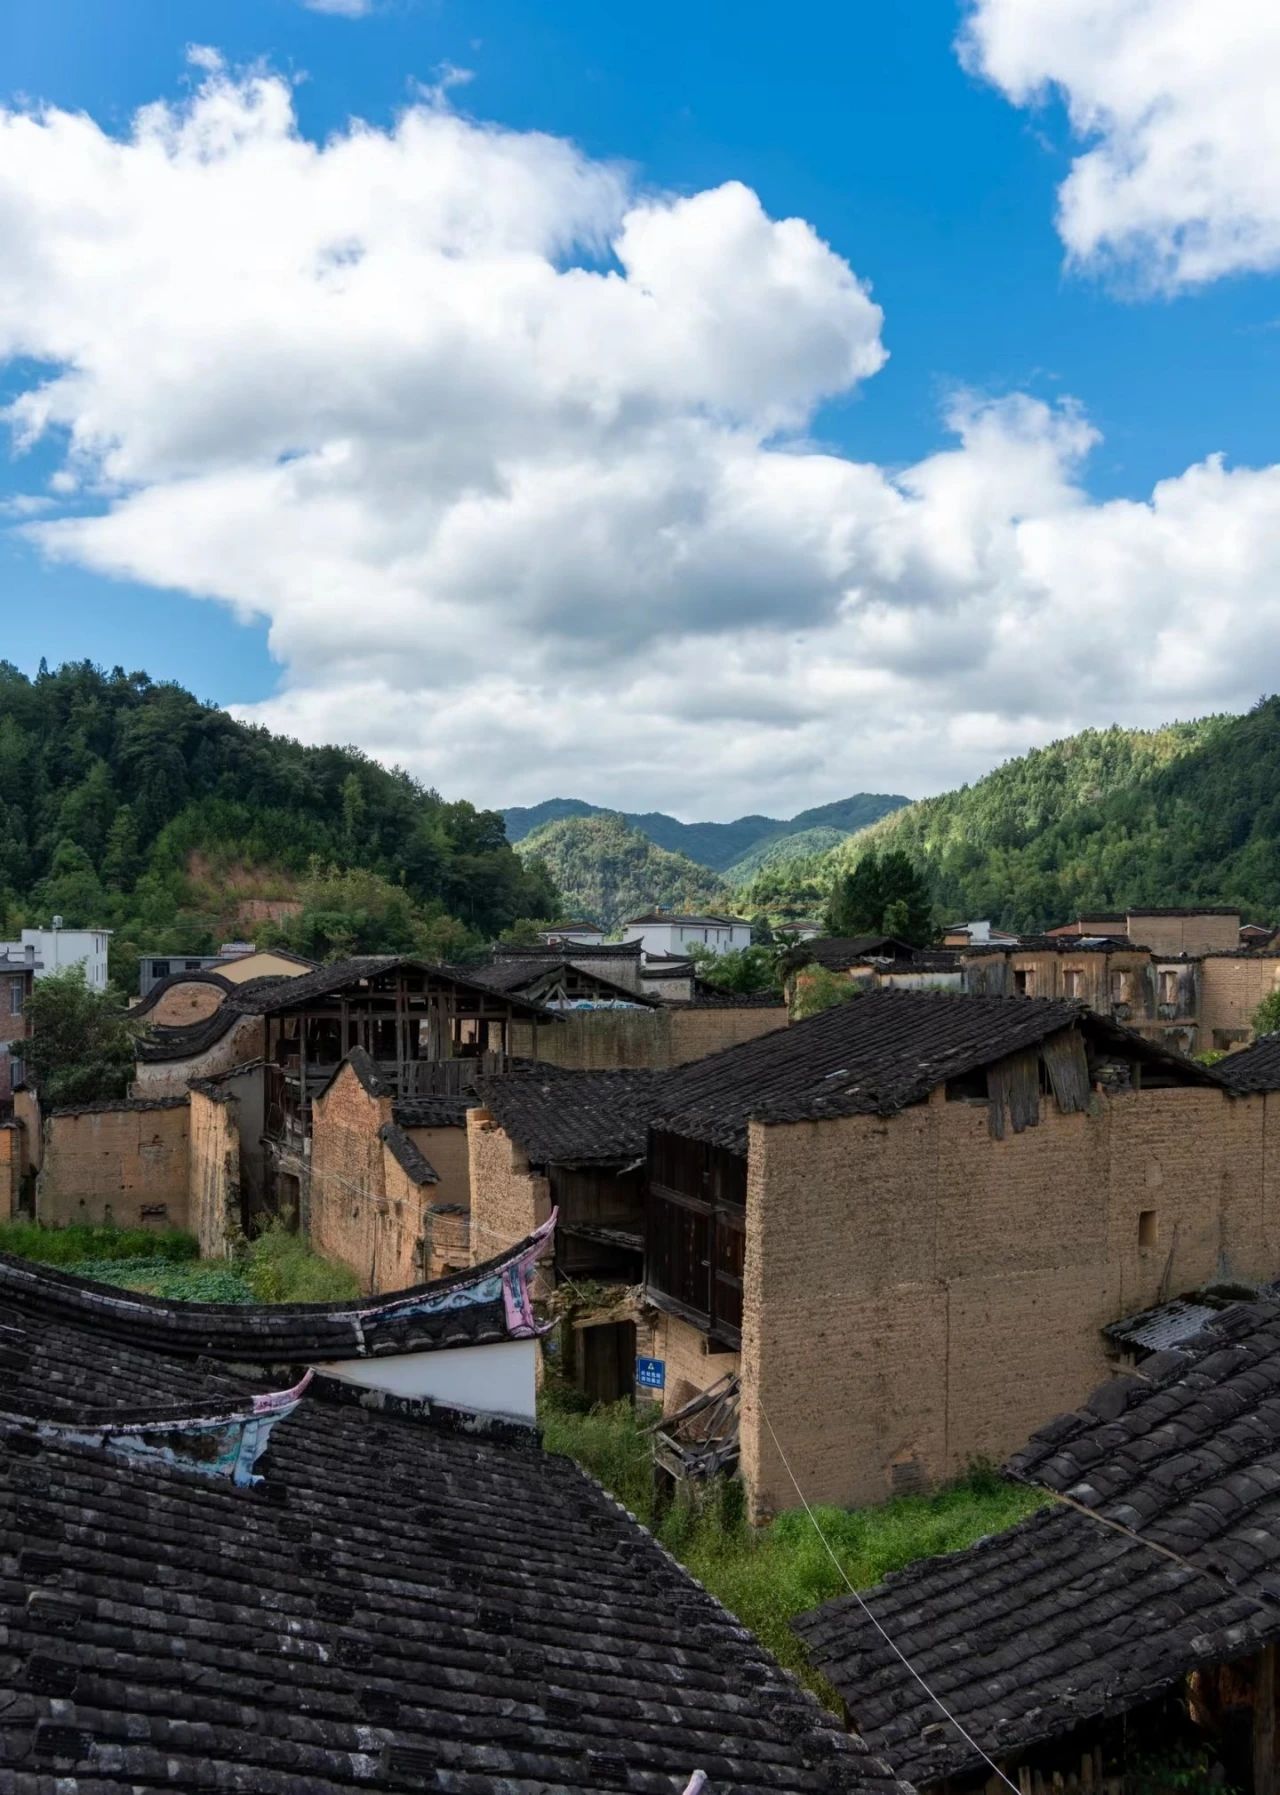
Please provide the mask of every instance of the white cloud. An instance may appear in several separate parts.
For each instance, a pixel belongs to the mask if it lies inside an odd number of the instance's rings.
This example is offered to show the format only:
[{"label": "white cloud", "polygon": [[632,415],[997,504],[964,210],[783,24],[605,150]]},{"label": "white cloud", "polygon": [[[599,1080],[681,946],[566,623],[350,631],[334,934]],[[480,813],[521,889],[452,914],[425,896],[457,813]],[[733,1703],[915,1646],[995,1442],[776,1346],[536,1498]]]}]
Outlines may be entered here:
[{"label": "white cloud", "polygon": [[1212,459],[1161,484],[1146,503],[1091,503],[1080,482],[1096,435],[1078,410],[1022,398],[955,401],[948,449],[897,471],[823,451],[808,436],[817,406],[874,375],[884,361],[879,310],[846,263],[799,220],[773,221],[740,184],[682,197],[652,193],[558,139],[469,123],[437,102],[415,105],[388,131],[356,124],[319,146],[297,134],[288,85],[265,73],[233,76],[207,56],[190,101],[143,110],[125,141],[68,112],[0,113],[0,361],[30,356],[48,372],[22,389],[9,414],[19,438],[65,440],[53,511],[18,524],[53,558],[221,602],[265,620],[286,674],[280,695],[246,713],[311,740],[356,740],[460,795],[516,803],[558,792],[691,814],[796,808],[854,789],[932,790],[980,772],[996,758],[1089,721],[1147,720],[1245,702],[1280,675],[1280,469],[1233,470]]},{"label": "white cloud", "polygon": [[1272,0],[1021,0],[974,0],[960,45],[964,59],[1020,105],[1030,105],[1056,89],[1065,100],[1074,132],[1086,144],[1060,191],[1059,228],[1072,258],[1122,269],[1148,285],[1173,289],[1201,284],[1227,274],[1280,267],[1280,110],[1274,102],[1280,75],[1280,7]]},{"label": "white cloud", "polygon": [[302,4],[308,9],[318,13],[334,15],[350,18],[361,18],[367,16],[373,9],[373,0],[302,0]]}]

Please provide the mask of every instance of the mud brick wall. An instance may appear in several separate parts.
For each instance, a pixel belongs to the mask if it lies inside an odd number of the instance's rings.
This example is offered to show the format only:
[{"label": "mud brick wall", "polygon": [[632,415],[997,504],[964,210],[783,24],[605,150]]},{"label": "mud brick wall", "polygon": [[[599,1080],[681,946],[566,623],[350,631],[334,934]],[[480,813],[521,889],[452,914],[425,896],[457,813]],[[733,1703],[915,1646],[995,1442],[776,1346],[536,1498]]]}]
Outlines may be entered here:
[{"label": "mud brick wall", "polygon": [[785,1006],[674,1007],[661,1010],[609,1010],[568,1012],[558,1024],[538,1024],[535,1054],[533,1026],[522,1022],[512,1025],[512,1053],[578,1069],[662,1069],[685,1064],[788,1024]]},{"label": "mud brick wall", "polygon": [[185,1095],[189,1081],[198,1078],[209,1078],[262,1057],[265,1038],[265,1026],[262,1017],[244,1016],[224,1036],[205,1051],[181,1060],[157,1062],[138,1061],[132,1090],[135,1097],[148,1098]]},{"label": "mud brick wall", "polygon": [[960,1473],[977,1455],[999,1460],[1045,1420],[1079,1403],[1108,1372],[1101,1326],[1206,1281],[1260,1280],[1280,1274],[1280,1113],[1273,1098],[1232,1099],[1212,1089],[1181,1089],[1096,1096],[1089,1114],[1064,1116],[1046,1099],[1039,1125],[998,1142],[989,1135],[986,1106],[935,1098],[889,1119],[863,1117],[771,1127],[753,1124],[750,1131],[743,1339],[743,1469],[757,1518],[798,1501],[763,1419],[769,1415],[809,1500],[859,1504]]},{"label": "mud brick wall", "polygon": [[45,1121],[42,1165],[37,1184],[36,1211],[39,1221],[53,1226],[77,1223],[187,1228],[189,1224],[189,1104],[185,1097],[154,1102],[135,1101],[53,1112]]},{"label": "mud brick wall", "polygon": [[195,1090],[190,1095],[189,1146],[189,1224],[199,1241],[202,1257],[230,1257],[242,1241],[239,1106],[235,1096],[227,1092],[217,1098]]},{"label": "mud brick wall", "polygon": [[145,1013],[145,1021],[148,1026],[188,1026],[206,1018],[221,1006],[227,993],[214,985],[199,981],[184,981],[170,986],[157,1000],[153,1007]]},{"label": "mud brick wall", "polygon": [[420,1232],[417,1214],[387,1208],[384,1146],[378,1130],[391,1119],[391,1097],[371,1097],[349,1064],[344,1064],[326,1091],[313,1102],[309,1209],[311,1246],[317,1253],[348,1265],[360,1279],[363,1290],[372,1292],[399,1287],[399,1270],[407,1256],[410,1262]]},{"label": "mud brick wall", "polygon": [[[528,1235],[551,1215],[550,1181],[531,1170],[527,1157],[484,1109],[472,1109],[467,1115],[467,1137],[470,1161],[471,1214],[470,1253],[472,1264],[482,1263]],[[544,1294],[549,1276],[545,1262],[539,1269],[536,1291]]]},{"label": "mud brick wall", "polygon": [[1259,1004],[1280,986],[1280,956],[1268,954],[1256,957],[1207,956],[1201,964],[1201,1026],[1198,1044],[1201,1049],[1224,1049],[1253,1040],[1252,1017]]}]

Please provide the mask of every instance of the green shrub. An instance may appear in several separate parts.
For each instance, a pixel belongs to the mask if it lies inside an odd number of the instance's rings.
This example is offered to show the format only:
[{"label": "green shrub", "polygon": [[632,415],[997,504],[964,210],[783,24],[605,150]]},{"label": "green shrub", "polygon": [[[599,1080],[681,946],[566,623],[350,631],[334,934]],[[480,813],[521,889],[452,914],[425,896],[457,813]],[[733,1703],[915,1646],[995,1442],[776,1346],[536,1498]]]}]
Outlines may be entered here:
[{"label": "green shrub", "polygon": [[975,1465],[965,1477],[928,1495],[898,1497],[876,1508],[851,1510],[822,1506],[814,1514],[841,1567],[836,1566],[803,1507],[784,1513],[768,1526],[754,1531],[745,1524],[741,1485],[736,1480],[688,1486],[660,1517],[655,1510],[650,1440],[639,1415],[626,1401],[580,1413],[554,1386],[539,1401],[545,1447],[573,1458],[654,1531],[659,1540],[784,1663],[827,1700],[831,1692],[809,1667],[790,1620],[846,1589],[841,1568],[857,1590],[865,1589],[920,1558],[961,1549],[988,1534],[1003,1530],[1049,1500],[1039,1492],[1005,1482],[989,1465]]},{"label": "green shrub", "polygon": [[244,1304],[253,1301],[253,1295],[240,1269],[234,1263],[223,1261],[178,1262],[163,1259],[82,1261],[64,1268],[74,1274],[173,1301]]},{"label": "green shrub", "polygon": [[179,1230],[152,1231],[148,1229],[74,1224],[63,1227],[47,1227],[34,1222],[12,1221],[0,1223],[0,1251],[42,1263],[76,1269],[83,1262],[104,1263],[131,1260],[163,1261],[171,1263],[197,1259],[200,1246],[193,1235]]},{"label": "green shrub", "polygon": [[283,1221],[275,1220],[250,1243],[243,1270],[254,1300],[265,1303],[352,1302],[361,1293],[358,1278],[348,1267],[325,1260],[311,1252],[300,1235],[292,1231]]}]

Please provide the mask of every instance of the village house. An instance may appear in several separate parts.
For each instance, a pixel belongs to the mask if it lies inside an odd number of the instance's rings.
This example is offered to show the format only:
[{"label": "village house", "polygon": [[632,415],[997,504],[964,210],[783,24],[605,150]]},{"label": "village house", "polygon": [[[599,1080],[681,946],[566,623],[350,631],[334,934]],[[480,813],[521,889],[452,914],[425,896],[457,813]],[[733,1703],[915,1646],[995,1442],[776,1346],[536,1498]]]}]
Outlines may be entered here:
[{"label": "village house", "polygon": [[658,908],[629,919],[624,925],[622,933],[624,942],[640,941],[646,956],[687,955],[690,948],[696,946],[717,954],[745,949],[751,942],[751,924],[745,919],[716,913],[696,914],[680,914]]},{"label": "village house", "polygon": [[[1280,1531],[1275,1492],[1280,1476],[1280,1302],[1264,1291],[1256,1303],[1228,1306],[1175,1348],[1146,1359],[1137,1377],[1114,1379],[1097,1390],[1082,1410],[1053,1421],[1010,1461],[1009,1472],[1057,1498],[1047,1509],[967,1550],[922,1561],[858,1598],[840,1597],[794,1623],[814,1665],[842,1696],[851,1725],[921,1791],[991,1788],[991,1761],[1028,1793],[1175,1785],[1179,1767],[1204,1762],[1197,1782],[1273,1795],[1280,1769],[1276,1738]],[[937,1690],[951,1719],[929,1698]]]},{"label": "village house", "polygon": [[37,977],[45,977],[81,965],[90,989],[101,991],[106,989],[108,982],[108,949],[112,931],[101,929],[66,929],[62,917],[54,915],[50,928],[23,928],[17,941],[0,941],[0,958],[23,958],[30,949],[37,965]]},{"label": "village house", "polygon": [[605,931],[596,923],[584,920],[569,920],[555,923],[542,933],[542,941],[544,945],[586,946],[602,946],[605,940]]},{"label": "village house", "polygon": [[965,988],[960,955],[957,949],[918,949],[896,938],[883,935],[865,935],[854,937],[816,937],[791,947],[781,957],[789,1000],[793,1005],[808,983],[812,967],[850,979],[862,989],[940,990],[958,992]]},{"label": "village house", "polygon": [[28,1005],[39,966],[33,945],[15,952],[0,951],[0,1119],[12,1113],[14,1087],[22,1082],[22,1048],[29,1035]]},{"label": "village house", "polygon": [[1001,945],[1015,945],[1018,939],[1018,935],[1002,929],[985,919],[948,925],[943,929],[940,945],[946,948],[960,948],[990,944]]},{"label": "village house", "polygon": [[674,1411],[727,1376],[741,1379],[741,1465],[754,1517],[794,1504],[770,1418],[810,1500],[846,1504],[870,1502],[956,1474],[976,1456],[1000,1459],[1044,1414],[1074,1403],[1109,1367],[1108,1323],[1214,1281],[1257,1283],[1280,1272],[1280,1178],[1274,1097],[1235,1098],[1207,1071],[1072,1001],[875,992],[669,1075],[650,1132],[645,1295],[661,1317],[641,1354],[664,1362],[664,1406]]},{"label": "village house", "polygon": [[594,1401],[607,1402],[634,1395],[640,1286],[643,1282],[647,1131],[665,1074],[646,1070],[574,1071],[548,1067],[520,1069],[479,1081],[480,1105],[466,1117],[470,1168],[472,1256],[477,1259],[557,1216],[555,1256],[544,1268],[545,1293],[561,1285],[577,1296],[583,1284],[603,1289],[597,1299],[571,1308],[559,1338],[563,1373]]},{"label": "village house", "polygon": [[234,985],[269,976],[295,976],[315,969],[316,962],[281,948],[258,949],[250,942],[225,943],[217,955],[182,955],[164,952],[141,954],[139,961],[139,996],[142,1001],[133,1005],[134,1013],[140,1013],[157,985],[172,985],[188,975],[213,972]]},{"label": "village house", "polygon": [[474,1271],[355,1308],[174,1305],[0,1258],[0,1616],[6,1699],[0,1712],[0,1758],[11,1795],[91,1789],[98,1795],[213,1787],[267,1794],[375,1787],[395,1795],[633,1791],[684,1795],[900,1795],[893,1777],[589,1476],[540,1447],[532,1416],[537,1327],[528,1302],[533,1266],[546,1240],[532,1239]]}]

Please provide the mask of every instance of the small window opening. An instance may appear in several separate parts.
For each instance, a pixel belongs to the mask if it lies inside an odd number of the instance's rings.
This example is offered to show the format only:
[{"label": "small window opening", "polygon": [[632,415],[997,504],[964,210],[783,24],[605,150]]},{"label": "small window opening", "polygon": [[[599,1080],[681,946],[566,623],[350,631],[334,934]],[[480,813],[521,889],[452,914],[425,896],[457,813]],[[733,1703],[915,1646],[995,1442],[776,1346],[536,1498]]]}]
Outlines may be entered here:
[{"label": "small window opening", "polygon": [[1079,998],[1082,991],[1082,972],[1078,969],[1066,969],[1063,976],[1064,995],[1069,998]]},{"label": "small window opening", "polygon": [[1140,1212],[1138,1220],[1138,1244],[1141,1249],[1154,1248],[1157,1243],[1157,1210],[1149,1209]]},{"label": "small window opening", "polygon": [[1026,996],[1031,994],[1032,988],[1033,976],[1030,970],[1014,970],[1014,985],[1016,994]]}]

